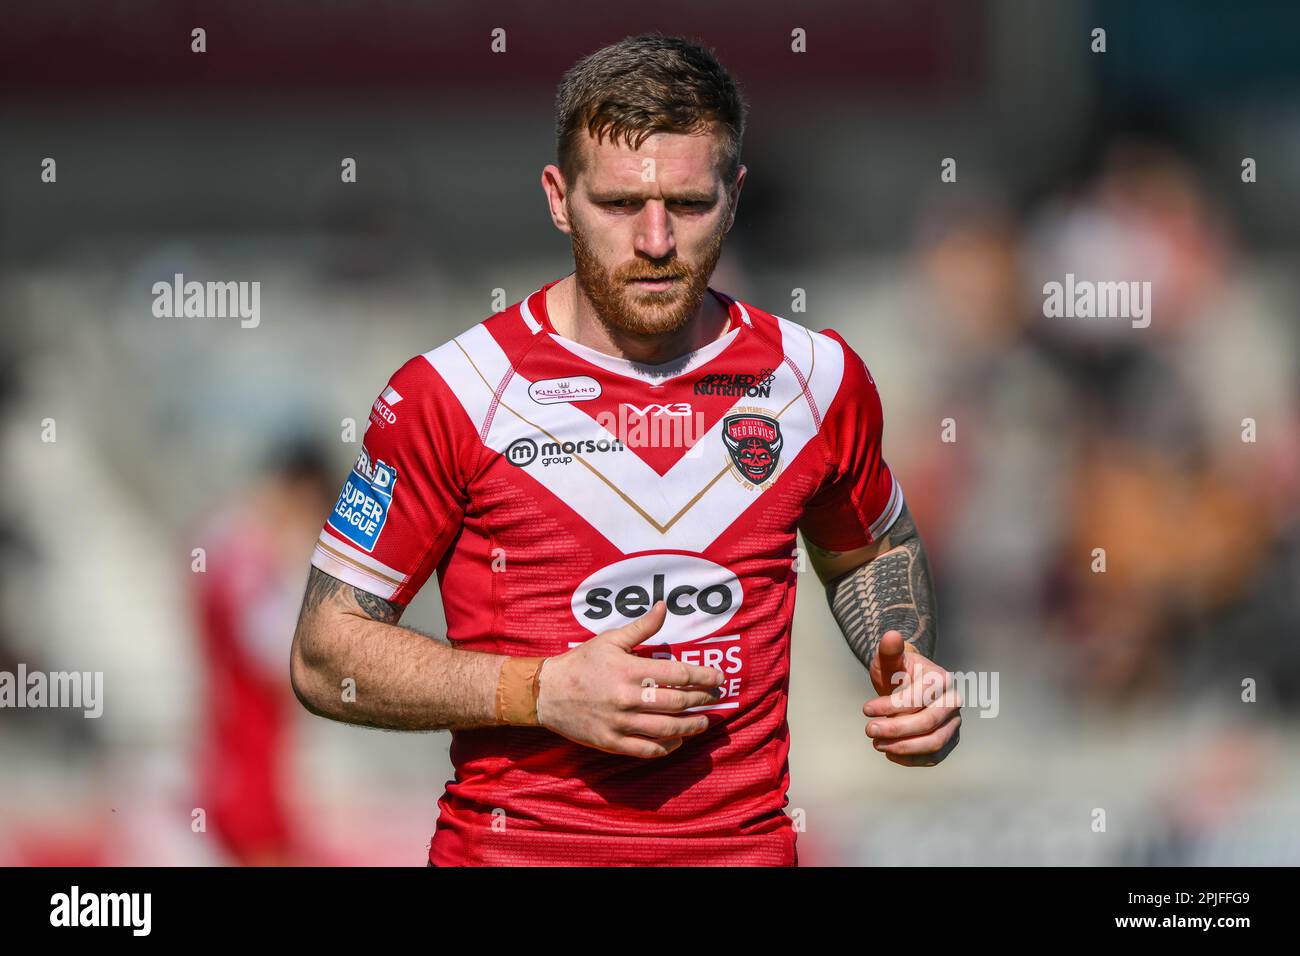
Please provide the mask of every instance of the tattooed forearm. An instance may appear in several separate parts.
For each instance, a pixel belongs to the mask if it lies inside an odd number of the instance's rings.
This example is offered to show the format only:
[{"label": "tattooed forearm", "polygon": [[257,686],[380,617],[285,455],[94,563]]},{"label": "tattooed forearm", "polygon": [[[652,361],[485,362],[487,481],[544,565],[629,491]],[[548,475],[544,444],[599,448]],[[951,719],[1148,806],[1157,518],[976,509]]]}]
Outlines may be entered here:
[{"label": "tattooed forearm", "polygon": [[297,699],[312,714],[356,725],[391,730],[423,731],[499,725],[496,715],[496,688],[504,657],[498,654],[456,649],[416,630],[396,624],[405,607],[356,588],[316,568],[311,569],[290,655],[290,680]]},{"label": "tattooed forearm", "polygon": [[343,582],[331,576],[312,566],[309,572],[302,609],[304,611],[314,611],[345,586]]},{"label": "tattooed forearm", "polygon": [[924,656],[932,659],[937,637],[933,589],[925,548],[905,504],[902,512],[886,535],[885,550],[874,559],[827,583],[827,592],[832,612],[852,650],[865,666],[869,666],[882,637],[888,630],[896,630]]},{"label": "tattooed forearm", "polygon": [[314,611],[338,595],[342,595],[345,600],[355,604],[371,619],[379,622],[397,624],[406,607],[349,585],[313,566],[310,570],[302,607],[303,612]]},{"label": "tattooed forearm", "polygon": [[404,606],[394,603],[365,591],[352,587],[353,597],[361,608],[371,619],[385,623],[397,624],[404,610]]}]

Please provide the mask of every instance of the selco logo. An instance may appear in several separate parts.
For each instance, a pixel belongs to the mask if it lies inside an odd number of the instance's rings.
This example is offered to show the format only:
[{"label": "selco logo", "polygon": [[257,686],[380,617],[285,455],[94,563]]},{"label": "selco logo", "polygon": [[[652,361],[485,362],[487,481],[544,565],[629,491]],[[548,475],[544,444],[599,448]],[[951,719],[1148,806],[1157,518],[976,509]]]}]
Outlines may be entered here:
[{"label": "selco logo", "polygon": [[677,554],[649,554],[626,559],[606,566],[588,577],[574,592],[571,605],[574,616],[581,626],[595,635],[630,623],[644,614],[659,600],[666,601],[668,613],[663,628],[641,645],[678,644],[707,636],[725,626],[740,608],[743,596],[739,580],[731,571],[701,557]]}]

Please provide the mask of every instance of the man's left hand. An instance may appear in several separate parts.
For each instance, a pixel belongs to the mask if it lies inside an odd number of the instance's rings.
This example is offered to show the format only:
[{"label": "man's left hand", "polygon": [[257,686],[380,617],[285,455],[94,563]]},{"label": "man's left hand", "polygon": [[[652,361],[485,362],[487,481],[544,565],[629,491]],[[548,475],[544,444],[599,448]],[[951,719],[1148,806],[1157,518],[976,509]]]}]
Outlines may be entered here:
[{"label": "man's left hand", "polygon": [[866,729],[876,750],[885,754],[890,761],[906,766],[932,766],[943,760],[959,743],[961,699],[954,685],[953,675],[905,642],[900,632],[891,629],[882,636],[869,670],[873,685],[879,696],[866,702],[862,712],[869,718]]}]

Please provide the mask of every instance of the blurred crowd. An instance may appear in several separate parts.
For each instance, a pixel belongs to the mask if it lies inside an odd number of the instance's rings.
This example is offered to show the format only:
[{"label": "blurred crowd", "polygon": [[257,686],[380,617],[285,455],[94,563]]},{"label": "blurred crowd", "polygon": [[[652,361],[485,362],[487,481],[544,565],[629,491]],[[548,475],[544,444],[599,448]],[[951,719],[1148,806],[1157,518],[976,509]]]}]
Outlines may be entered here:
[{"label": "blurred crowd", "polygon": [[[1093,172],[1019,215],[997,200],[935,205],[923,216],[912,263],[916,278],[907,370],[925,369],[922,380],[893,380],[897,391],[921,394],[908,419],[921,441],[888,418],[887,450],[896,456],[948,584],[946,634],[965,650],[999,631],[1058,647],[1061,690],[1115,702],[1177,694],[1232,696],[1250,676],[1273,706],[1293,713],[1300,704],[1300,593],[1300,327],[1291,277],[1262,270],[1189,162],[1165,145],[1130,137],[1109,143]],[[1081,278],[1152,281],[1152,322],[1141,328],[1123,318],[1045,317],[1043,286],[1068,274]],[[956,442],[931,441],[948,416],[956,420]]]}]

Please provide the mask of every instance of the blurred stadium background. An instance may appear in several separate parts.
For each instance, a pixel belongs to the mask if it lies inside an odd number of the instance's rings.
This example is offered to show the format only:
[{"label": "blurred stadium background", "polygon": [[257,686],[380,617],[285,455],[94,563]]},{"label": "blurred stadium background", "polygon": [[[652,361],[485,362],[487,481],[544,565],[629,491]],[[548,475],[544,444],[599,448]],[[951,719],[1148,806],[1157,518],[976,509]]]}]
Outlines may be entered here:
[{"label": "blurred stadium background", "polygon": [[[998,716],[967,710],[960,747],[938,770],[902,770],[873,753],[862,729],[868,682],[837,631],[811,571],[803,577],[793,643],[791,809],[804,811],[803,864],[1294,864],[1300,861],[1300,74],[1300,7],[1273,3],[907,2],[564,4],[46,2],[10,5],[0,43],[7,76],[0,101],[0,431],[7,492],[0,501],[0,669],[103,671],[104,716],[64,710],[0,710],[0,864],[208,864],[257,862],[260,826],[287,861],[421,865],[448,765],[448,736],[381,733],[318,720],[297,707],[287,681],[287,650],[314,536],[328,506],[309,494],[313,442],[333,496],[358,450],[339,438],[343,418],[359,422],[394,368],[489,315],[497,288],[510,304],[572,268],[568,245],[548,221],[537,177],[553,156],[552,97],[561,72],[587,51],[651,28],[706,40],[743,85],[752,109],[743,155],[750,177],[713,286],[815,328],[838,328],[873,369],[885,406],[885,450],[928,542],[939,590],[940,660],[951,669],[999,673]],[[1043,318],[1041,285],[1065,275],[1153,281],[1152,325]],[[241,631],[270,691],[244,709],[224,691],[228,661],[200,626],[215,597],[269,582]],[[154,318],[152,285],[179,272],[188,279],[261,282],[261,320]],[[220,573],[252,559],[222,543],[231,527],[257,528],[266,574],[250,584]],[[402,622],[441,634],[440,600],[430,583]],[[240,766],[248,747],[278,754],[274,780]],[[279,822],[261,820],[259,800],[282,800]],[[358,182],[340,183],[341,158],[357,159]],[[1107,574],[1089,572],[1094,547],[1107,548]],[[189,52],[194,26],[207,29],[207,53]],[[957,159],[957,183],[940,183],[942,158]],[[792,29],[807,30],[807,54],[790,52]],[[942,419],[957,419],[957,442],[940,442]],[[40,182],[43,158],[57,160],[57,183]],[[1258,182],[1242,182],[1242,158],[1258,162]],[[208,572],[190,570],[195,547],[207,549]],[[1106,53],[1091,52],[1093,28],[1107,30]],[[506,52],[490,52],[492,29],[506,30]],[[1242,703],[1243,678],[1257,682],[1257,702]],[[807,312],[791,312],[793,289],[806,290]],[[1242,442],[1242,419],[1257,422],[1258,441]],[[1093,832],[1093,808],[1106,809],[1106,833]],[[57,442],[41,441],[44,419],[56,421]]]}]

